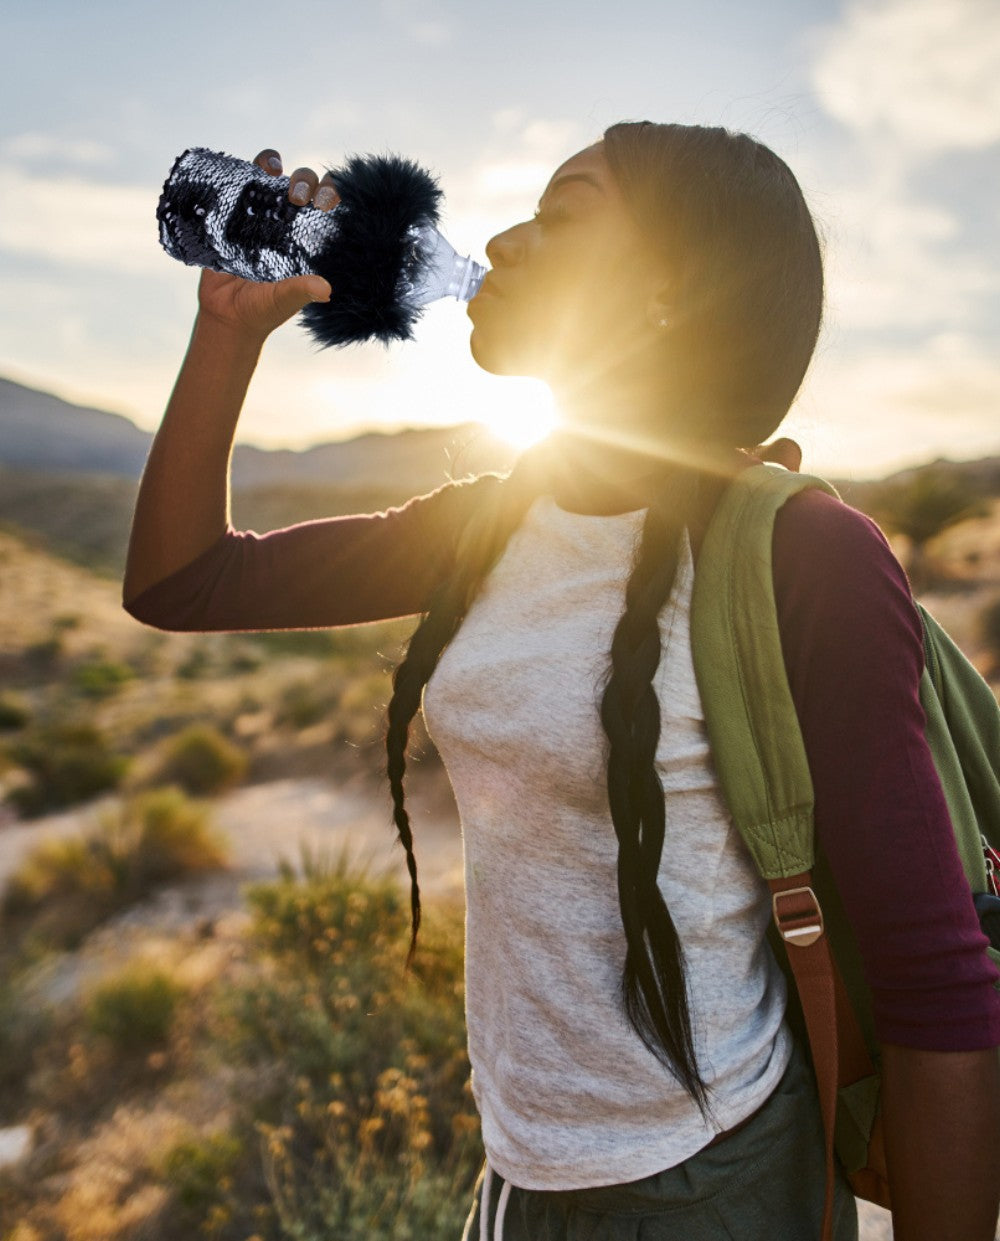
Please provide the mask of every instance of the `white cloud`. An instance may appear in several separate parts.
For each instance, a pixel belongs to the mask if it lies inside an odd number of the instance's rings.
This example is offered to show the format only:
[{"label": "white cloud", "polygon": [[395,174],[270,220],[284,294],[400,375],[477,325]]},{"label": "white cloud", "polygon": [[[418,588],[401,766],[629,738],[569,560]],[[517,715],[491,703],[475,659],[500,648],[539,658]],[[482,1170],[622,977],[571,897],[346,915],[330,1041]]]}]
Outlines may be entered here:
[{"label": "white cloud", "polygon": [[489,200],[538,198],[553,170],[550,162],[523,160],[487,163],[479,169],[476,185],[480,195]]},{"label": "white cloud", "polygon": [[953,332],[930,337],[921,351],[872,347],[855,357],[820,351],[801,398],[783,429],[804,444],[806,469],[855,477],[878,476],[892,470],[940,456],[960,459],[1000,453],[1000,360],[971,337]]},{"label": "white cloud", "polygon": [[514,107],[507,107],[498,110],[491,114],[491,121],[495,132],[499,135],[511,135],[524,123],[525,113],[522,108]]},{"label": "white cloud", "polygon": [[426,47],[441,47],[451,43],[456,35],[455,23],[443,7],[432,0],[382,0],[381,10],[388,23],[402,30],[417,43]]},{"label": "white cloud", "polygon": [[818,97],[830,115],[856,131],[877,140],[887,137],[898,141],[915,154],[932,154],[948,149],[980,149],[1000,140],[1000,4],[992,0],[856,0],[848,6],[843,22],[821,33],[813,78]]},{"label": "white cloud", "polygon": [[961,221],[950,211],[912,199],[895,176],[873,176],[864,182],[838,189],[823,219],[828,235],[826,268],[828,316],[833,329],[876,331],[888,328],[941,330],[945,326],[970,326],[979,316],[982,299],[1000,290],[1000,278],[995,270],[983,262],[982,255],[945,244],[961,239]]},{"label": "white cloud", "polygon": [[39,131],[27,131],[7,138],[0,146],[0,150],[6,159],[13,161],[47,161],[59,164],[71,163],[91,166],[95,164],[108,164],[114,157],[115,151],[108,144],[86,139],[73,139]]},{"label": "white cloud", "polygon": [[814,170],[828,242],[827,260],[830,318],[833,328],[864,332],[905,329],[937,333],[973,327],[981,317],[985,298],[996,294],[1000,285],[995,262],[969,241],[962,205],[953,202],[946,208],[930,200],[928,189],[915,193],[916,174],[945,152],[963,150],[972,158],[989,159],[986,148],[1000,140],[1000,5],[994,0],[854,0],[846,6],[839,24],[822,30],[814,40],[813,87],[825,112],[843,125],[844,151],[834,167]]},{"label": "white cloud", "polygon": [[508,108],[492,114],[495,139],[485,145],[481,158],[470,170],[470,176],[453,193],[474,215],[499,215],[501,224],[530,213],[556,167],[573,153],[593,140],[578,122],[558,119],[529,118],[520,109]]},{"label": "white cloud", "polygon": [[45,258],[50,262],[131,274],[161,273],[166,259],[159,245],[155,212],[160,187],[117,186],[76,177],[42,177],[11,168],[0,174],[0,248]]},{"label": "white cloud", "polygon": [[525,150],[545,159],[565,158],[578,145],[585,141],[580,124],[574,121],[562,120],[532,119],[526,123],[520,136],[521,143]]},{"label": "white cloud", "polygon": [[415,41],[425,46],[434,47],[443,46],[451,42],[454,36],[454,29],[448,22],[441,20],[435,21],[419,20],[410,24],[410,32]]}]

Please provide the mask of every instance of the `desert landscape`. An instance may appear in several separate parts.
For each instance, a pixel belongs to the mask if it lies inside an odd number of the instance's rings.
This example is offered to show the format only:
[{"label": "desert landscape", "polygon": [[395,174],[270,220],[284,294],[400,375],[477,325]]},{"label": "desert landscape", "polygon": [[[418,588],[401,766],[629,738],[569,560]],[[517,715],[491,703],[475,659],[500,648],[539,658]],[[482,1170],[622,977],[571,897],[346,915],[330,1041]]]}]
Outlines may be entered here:
[{"label": "desert landscape", "polygon": [[[411,627],[406,621],[345,631],[230,635],[165,634],[140,626],[121,609],[119,573],[139,454],[116,461],[110,443],[81,467],[51,456],[66,410],[2,421],[14,395],[0,409],[0,1193],[0,1236],[7,1241],[146,1241],[457,1237],[481,1157],[462,1024],[461,837],[445,774],[428,740],[418,737],[411,769],[412,808],[427,916],[413,972],[404,974],[409,912],[382,769],[382,720],[391,669]],[[1000,678],[1000,464],[936,465],[886,481],[843,488],[849,499],[884,522],[928,605],[996,687]],[[360,466],[338,487],[307,481],[302,460],[287,463],[299,477],[270,475],[270,462],[252,462],[235,497],[238,523],[261,529],[321,512],[381,506],[444,480],[438,442],[427,453],[438,461],[397,480],[397,495],[379,492],[377,452],[367,478]],[[891,1236],[885,1212],[862,1205],[864,1240]]]}]

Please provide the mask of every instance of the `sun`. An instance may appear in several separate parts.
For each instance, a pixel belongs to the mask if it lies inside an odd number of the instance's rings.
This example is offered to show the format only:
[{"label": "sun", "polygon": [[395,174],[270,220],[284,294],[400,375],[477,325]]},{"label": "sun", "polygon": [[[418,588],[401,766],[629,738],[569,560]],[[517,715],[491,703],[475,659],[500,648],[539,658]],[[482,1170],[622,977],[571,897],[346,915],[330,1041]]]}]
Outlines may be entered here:
[{"label": "sun", "polygon": [[479,407],[476,420],[492,434],[515,448],[523,450],[538,442],[554,430],[560,421],[553,396],[547,385],[538,380],[512,377],[503,379],[488,400],[480,399],[477,403]]}]

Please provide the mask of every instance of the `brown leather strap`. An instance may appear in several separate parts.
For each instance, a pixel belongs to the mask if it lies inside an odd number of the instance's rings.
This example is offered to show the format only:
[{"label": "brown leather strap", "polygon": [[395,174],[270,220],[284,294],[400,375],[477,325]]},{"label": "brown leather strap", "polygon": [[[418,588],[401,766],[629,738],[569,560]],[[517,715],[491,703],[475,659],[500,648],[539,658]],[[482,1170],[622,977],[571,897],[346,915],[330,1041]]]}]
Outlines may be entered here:
[{"label": "brown leather strap", "polygon": [[813,891],[811,872],[788,878],[768,881],[772,892],[775,922],[782,937],[800,998],[811,1049],[824,1132],[826,1182],[821,1241],[832,1241],[834,1170],[834,1135],[838,1082],[838,1044],[835,972],[818,902]]}]

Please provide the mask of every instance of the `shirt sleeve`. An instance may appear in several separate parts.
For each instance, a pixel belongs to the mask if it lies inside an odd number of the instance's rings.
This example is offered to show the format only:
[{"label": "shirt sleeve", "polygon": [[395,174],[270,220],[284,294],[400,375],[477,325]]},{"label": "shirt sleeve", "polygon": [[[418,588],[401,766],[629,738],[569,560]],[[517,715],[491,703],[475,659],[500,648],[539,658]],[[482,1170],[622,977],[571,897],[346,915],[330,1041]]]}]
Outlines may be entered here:
[{"label": "shirt sleeve", "polygon": [[925,736],[918,686],[923,666],[922,630],[905,575],[875,523],[828,495],[811,490],[789,500],[776,520],[773,547],[775,593],[786,667],[814,783],[816,832],[854,931],[872,996],[876,1030],[881,1041],[930,1050],[971,1050],[1000,1045],[1000,994],[993,988],[998,973],[989,958],[956,847],[949,814]]},{"label": "shirt sleeve", "polygon": [[339,627],[425,612],[435,589],[451,570],[458,534],[483,488],[496,479],[490,476],[469,482],[453,483],[387,511],[303,522],[262,535],[230,528],[198,557],[122,605],[141,622],[162,629],[178,631],[229,631]]}]

